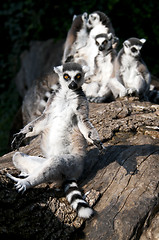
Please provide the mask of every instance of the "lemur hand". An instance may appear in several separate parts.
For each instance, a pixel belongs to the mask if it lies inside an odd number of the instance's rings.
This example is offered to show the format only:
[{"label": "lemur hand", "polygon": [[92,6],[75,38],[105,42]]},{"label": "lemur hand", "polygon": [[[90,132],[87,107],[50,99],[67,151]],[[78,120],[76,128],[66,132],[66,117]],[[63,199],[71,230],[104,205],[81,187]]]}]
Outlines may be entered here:
[{"label": "lemur hand", "polygon": [[27,134],[28,133],[33,131],[33,126],[29,124],[27,126],[23,128],[20,132],[13,135],[13,137],[14,137],[12,142],[11,143],[11,147],[13,150],[18,149],[20,145],[24,138],[28,137],[26,136]]},{"label": "lemur hand", "polygon": [[93,144],[99,149],[100,153],[103,153],[105,149],[105,148],[99,138],[97,131],[94,129],[93,131],[89,132],[89,133],[88,137],[92,140]]},{"label": "lemur hand", "polygon": [[12,150],[18,149],[21,143],[25,137],[26,135],[26,133],[19,132],[19,133],[13,135],[14,137],[12,143],[11,141],[11,146]]}]

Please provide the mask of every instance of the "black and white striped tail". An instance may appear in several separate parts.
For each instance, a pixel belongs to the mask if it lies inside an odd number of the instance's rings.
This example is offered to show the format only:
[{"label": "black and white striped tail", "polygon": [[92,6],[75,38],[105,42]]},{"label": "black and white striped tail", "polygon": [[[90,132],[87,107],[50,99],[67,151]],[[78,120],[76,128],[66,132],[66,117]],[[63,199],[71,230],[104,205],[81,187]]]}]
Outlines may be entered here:
[{"label": "black and white striped tail", "polygon": [[83,198],[81,193],[75,180],[68,180],[70,181],[66,181],[64,185],[64,189],[66,196],[66,198],[72,207],[73,209],[77,211],[79,217],[86,218],[90,218],[93,214],[93,210]]}]

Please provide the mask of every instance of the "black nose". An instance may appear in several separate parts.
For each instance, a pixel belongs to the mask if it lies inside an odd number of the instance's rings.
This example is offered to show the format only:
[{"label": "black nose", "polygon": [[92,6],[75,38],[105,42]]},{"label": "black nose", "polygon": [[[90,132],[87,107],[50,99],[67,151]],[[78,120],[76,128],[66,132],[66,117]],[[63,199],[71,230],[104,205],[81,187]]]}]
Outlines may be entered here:
[{"label": "black nose", "polygon": [[103,51],[105,49],[104,46],[100,45],[99,47],[99,51]]},{"label": "black nose", "polygon": [[88,20],[88,23],[91,25],[92,24],[90,20]]},{"label": "black nose", "polygon": [[68,86],[68,88],[74,90],[78,88],[78,84],[77,86],[76,82],[72,81]]}]

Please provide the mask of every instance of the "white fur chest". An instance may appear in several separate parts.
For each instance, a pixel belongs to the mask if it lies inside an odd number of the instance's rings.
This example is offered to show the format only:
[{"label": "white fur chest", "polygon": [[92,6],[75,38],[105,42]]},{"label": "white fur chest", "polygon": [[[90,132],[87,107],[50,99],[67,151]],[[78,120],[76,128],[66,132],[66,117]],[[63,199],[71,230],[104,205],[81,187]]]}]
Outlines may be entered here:
[{"label": "white fur chest", "polygon": [[76,50],[78,50],[86,45],[87,41],[88,34],[86,30],[87,29],[81,29],[77,34],[77,39],[75,43],[76,46]]},{"label": "white fur chest", "polygon": [[137,61],[132,57],[128,55],[124,54],[123,55],[121,58],[121,61],[120,74],[122,77],[123,82],[126,88],[132,88],[133,86],[133,82],[135,77],[138,73],[137,65]]},{"label": "white fur chest", "polygon": [[96,46],[94,38],[93,38],[89,36],[89,38],[88,38],[86,46],[83,47],[79,49],[75,55],[74,54],[74,58],[75,62],[80,62],[82,58],[83,59],[89,67],[90,69],[88,73],[87,72],[86,76],[89,75],[93,75],[94,73],[95,64],[94,60],[95,62],[95,57],[97,56],[98,52],[98,47]]},{"label": "white fur chest", "polygon": [[109,54],[105,56],[102,55],[104,54],[101,54],[97,56],[97,66],[100,77],[99,79],[100,79],[102,83],[104,83],[108,82],[112,74],[113,70],[113,64],[111,60],[112,60],[111,55],[112,54]]},{"label": "white fur chest", "polygon": [[48,125],[50,130],[48,132],[44,133],[44,138],[46,139],[42,142],[46,142],[45,146],[43,148],[44,153],[49,157],[62,154],[68,153],[68,149],[70,144],[69,141],[69,136],[71,133],[70,128],[71,130],[72,124],[72,119],[75,113],[75,111],[77,107],[77,98],[76,94],[72,91],[64,92],[66,91],[60,91],[55,98],[52,104],[51,109],[49,121]]},{"label": "white fur chest", "polygon": [[101,24],[99,24],[93,28],[90,32],[90,36],[93,37],[97,36],[98,34],[105,33],[107,34],[108,32],[108,28],[107,28],[103,25]]}]

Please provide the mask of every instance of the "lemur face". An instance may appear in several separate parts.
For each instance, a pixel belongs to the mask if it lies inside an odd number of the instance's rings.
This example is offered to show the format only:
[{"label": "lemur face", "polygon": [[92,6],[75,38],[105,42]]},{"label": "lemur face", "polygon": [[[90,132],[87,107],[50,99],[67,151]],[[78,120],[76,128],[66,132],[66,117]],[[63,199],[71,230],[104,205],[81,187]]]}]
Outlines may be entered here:
[{"label": "lemur face", "polygon": [[77,71],[66,71],[65,73],[64,71],[63,78],[64,80],[68,86],[69,89],[75,90],[81,87],[81,86],[83,82],[83,74],[81,72]]},{"label": "lemur face", "polygon": [[129,55],[133,57],[137,57],[140,56],[140,52],[142,47],[146,40],[144,39],[131,38],[127,40],[123,43],[124,51],[127,55]]},{"label": "lemur face", "polygon": [[76,90],[80,88],[84,82],[84,75],[89,69],[85,66],[82,67],[81,65],[73,62],[68,62],[70,63],[65,63],[64,65],[57,67],[54,68],[55,72],[59,75],[59,81],[62,87],[68,88],[72,90]]},{"label": "lemur face", "polygon": [[95,43],[97,46],[100,52],[101,51],[106,51],[110,50],[113,46],[114,43],[118,41],[118,38],[114,37],[113,37],[111,33],[107,34],[100,34],[95,37]]},{"label": "lemur face", "polygon": [[86,27],[87,23],[87,19],[88,15],[85,11],[82,15],[75,15],[73,16],[73,20],[74,24],[77,24],[75,25],[80,26],[82,23],[83,27]]},{"label": "lemur face", "polygon": [[88,28],[92,28],[96,26],[98,23],[99,25],[100,19],[100,18],[98,14],[96,13],[91,13],[93,14],[89,14],[88,18],[87,25]]}]

